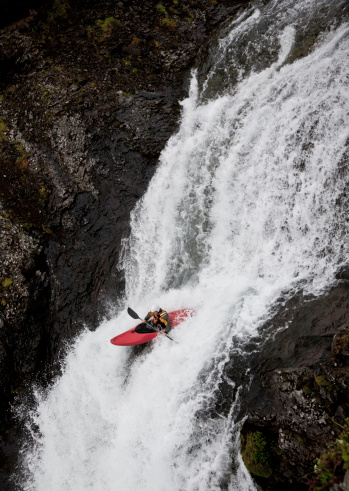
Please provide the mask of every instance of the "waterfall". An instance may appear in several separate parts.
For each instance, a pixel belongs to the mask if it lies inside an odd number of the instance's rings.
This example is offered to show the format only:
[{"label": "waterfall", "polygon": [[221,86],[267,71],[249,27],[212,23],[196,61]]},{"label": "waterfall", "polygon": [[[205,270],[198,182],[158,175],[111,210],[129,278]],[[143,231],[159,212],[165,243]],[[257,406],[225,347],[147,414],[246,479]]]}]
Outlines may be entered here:
[{"label": "waterfall", "polygon": [[[83,332],[67,355],[63,372],[47,393],[36,392],[37,408],[27,417],[32,436],[23,449],[23,475],[19,484],[22,490],[77,490],[158,491],[255,490],[255,486],[239,454],[239,383],[226,378],[223,367],[237,349],[241,355],[246,341],[257,336],[281,293],[286,296],[299,291],[319,295],[334,282],[335,272],[347,262],[349,101],[349,29],[346,1],[280,0],[249,9],[225,27],[210,50],[205,68],[193,73],[189,96],[183,101],[180,129],[169,139],[149,188],[132,213],[130,237],[125,242],[120,264],[126,275],[126,294],[119,314],[93,332]],[[192,306],[197,313],[172,331],[178,345],[162,337],[137,353],[133,348],[111,346],[109,339],[135,325],[124,309],[128,305],[144,316],[155,301],[168,311]],[[235,397],[229,408],[219,414],[215,409],[215,398],[222,380],[234,388]]]}]

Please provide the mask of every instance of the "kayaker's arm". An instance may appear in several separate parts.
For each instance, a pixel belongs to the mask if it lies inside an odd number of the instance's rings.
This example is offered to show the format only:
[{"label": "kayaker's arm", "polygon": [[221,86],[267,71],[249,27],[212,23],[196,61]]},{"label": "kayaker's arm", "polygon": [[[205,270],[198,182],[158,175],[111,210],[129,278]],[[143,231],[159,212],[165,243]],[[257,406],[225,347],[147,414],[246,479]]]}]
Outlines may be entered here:
[{"label": "kayaker's arm", "polygon": [[152,311],[148,312],[148,313],[142,321],[144,323],[146,323],[152,316],[153,318],[153,312]]},{"label": "kayaker's arm", "polygon": [[165,334],[167,334],[171,331],[172,327],[172,325],[167,313],[163,313],[160,317],[159,320],[161,325],[161,329],[163,330]]},{"label": "kayaker's arm", "polygon": [[160,332],[165,335],[166,335],[171,331],[172,327],[172,325],[167,313],[167,312],[162,309],[158,310],[160,311],[155,311],[151,310],[145,317],[142,321],[143,323],[147,323],[147,321],[151,318],[153,318],[153,322],[159,329],[160,327]]}]

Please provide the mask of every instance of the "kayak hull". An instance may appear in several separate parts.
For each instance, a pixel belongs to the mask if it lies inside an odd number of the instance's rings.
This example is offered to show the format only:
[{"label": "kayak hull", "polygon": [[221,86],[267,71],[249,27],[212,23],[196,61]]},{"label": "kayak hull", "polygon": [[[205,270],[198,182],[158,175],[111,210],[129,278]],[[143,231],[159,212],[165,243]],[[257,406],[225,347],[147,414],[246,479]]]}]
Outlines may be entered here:
[{"label": "kayak hull", "polygon": [[[136,327],[141,324],[136,324],[138,325],[129,330],[111,339],[110,341],[113,345],[124,346],[130,346],[144,344],[149,342],[156,338],[159,334],[158,332],[144,333],[138,333],[135,331]],[[168,313],[168,316],[171,322],[173,328],[178,325],[182,322],[189,317],[193,316],[194,310],[192,309],[183,309],[174,311]]]}]

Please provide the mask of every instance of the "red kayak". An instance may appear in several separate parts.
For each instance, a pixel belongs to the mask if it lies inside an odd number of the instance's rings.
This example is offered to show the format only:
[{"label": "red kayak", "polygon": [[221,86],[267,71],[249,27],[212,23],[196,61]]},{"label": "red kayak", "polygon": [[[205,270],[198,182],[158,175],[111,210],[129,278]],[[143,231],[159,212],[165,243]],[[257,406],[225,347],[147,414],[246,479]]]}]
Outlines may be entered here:
[{"label": "red kayak", "polygon": [[[135,330],[137,326],[111,339],[111,343],[115,345],[122,346],[127,346],[143,344],[151,341],[160,334],[157,332],[143,333],[139,333]],[[178,325],[186,319],[194,314],[194,309],[184,309],[167,313],[173,328]]]}]

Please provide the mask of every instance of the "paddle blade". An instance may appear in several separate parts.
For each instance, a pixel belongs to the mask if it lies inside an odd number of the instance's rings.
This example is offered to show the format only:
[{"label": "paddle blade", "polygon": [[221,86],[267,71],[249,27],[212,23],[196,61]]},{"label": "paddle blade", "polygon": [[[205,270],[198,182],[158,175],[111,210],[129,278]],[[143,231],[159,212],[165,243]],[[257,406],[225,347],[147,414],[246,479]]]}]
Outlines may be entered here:
[{"label": "paddle blade", "polygon": [[138,314],[133,311],[129,306],[127,310],[127,311],[130,316],[134,319],[141,319],[138,315]]}]

